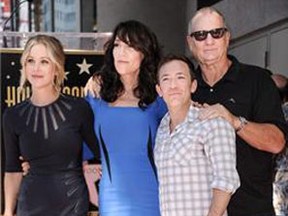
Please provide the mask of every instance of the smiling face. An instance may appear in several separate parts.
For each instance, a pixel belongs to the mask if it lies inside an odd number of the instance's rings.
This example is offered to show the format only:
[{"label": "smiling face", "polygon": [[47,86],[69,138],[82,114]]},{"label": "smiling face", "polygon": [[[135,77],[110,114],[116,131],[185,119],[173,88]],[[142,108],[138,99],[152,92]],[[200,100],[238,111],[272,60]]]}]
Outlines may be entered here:
[{"label": "smiling face", "polygon": [[158,72],[158,77],[159,83],[156,87],[158,94],[163,97],[164,100],[169,108],[170,109],[174,107],[180,107],[189,106],[191,102],[191,93],[195,92],[197,85],[196,79],[192,80],[187,64],[180,60],[172,60],[162,65]]},{"label": "smiling face", "polygon": [[[229,44],[230,34],[228,31],[225,31],[222,37],[218,38],[213,38],[210,32],[205,40],[199,41],[196,40],[195,37],[187,36],[187,41],[190,49],[193,55],[198,61],[201,64],[209,65],[217,63],[226,59],[227,57],[227,52]],[[205,11],[200,12],[194,16],[192,20],[190,25],[192,25],[190,34],[194,32],[203,31],[210,31],[215,29],[224,28],[225,26],[223,18],[216,12],[208,10],[203,10]]]},{"label": "smiling face", "polygon": [[27,79],[31,85],[33,90],[42,89],[53,89],[54,81],[56,74],[55,66],[52,62],[51,59],[48,54],[47,49],[43,44],[35,44],[31,49],[26,59],[24,68],[26,75]]},{"label": "smiling face", "polygon": [[122,41],[117,37],[115,38],[113,51],[114,63],[115,67],[120,76],[131,75],[138,75],[140,68],[142,60],[143,60],[144,56],[140,51],[138,51],[134,48],[128,44]]}]

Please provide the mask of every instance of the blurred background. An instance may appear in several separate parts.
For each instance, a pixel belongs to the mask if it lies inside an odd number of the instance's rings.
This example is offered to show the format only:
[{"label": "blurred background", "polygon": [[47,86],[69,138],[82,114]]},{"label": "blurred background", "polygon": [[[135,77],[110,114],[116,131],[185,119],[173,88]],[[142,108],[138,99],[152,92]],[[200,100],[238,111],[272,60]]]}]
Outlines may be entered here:
[{"label": "blurred background", "polygon": [[253,0],[249,1],[245,0],[167,0],[163,1],[147,0],[35,0],[1,0],[0,21],[2,31],[25,32],[71,32],[77,33],[82,32],[91,33],[96,32],[100,33],[111,32],[118,22],[130,19],[136,19],[148,25],[157,35],[163,47],[164,53],[172,52],[189,54],[186,47],[186,40],[187,26],[191,17],[198,8],[212,5],[221,11],[224,15],[232,33],[231,47],[230,52],[236,55],[239,59],[248,63],[255,64],[272,70],[272,72],[282,73],[288,75],[288,0]]}]

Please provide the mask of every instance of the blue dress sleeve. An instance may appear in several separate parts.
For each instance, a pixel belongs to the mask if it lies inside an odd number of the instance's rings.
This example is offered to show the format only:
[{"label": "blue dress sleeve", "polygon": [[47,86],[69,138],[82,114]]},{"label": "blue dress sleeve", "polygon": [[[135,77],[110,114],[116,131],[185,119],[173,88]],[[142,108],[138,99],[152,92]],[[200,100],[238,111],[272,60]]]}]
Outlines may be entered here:
[{"label": "blue dress sleeve", "polygon": [[167,112],[168,111],[167,106],[165,102],[162,97],[158,96],[156,99],[156,103],[154,104],[158,107],[156,108],[157,110],[157,116],[158,120],[160,120],[161,122],[161,120]]},{"label": "blue dress sleeve", "polygon": [[[83,154],[82,152],[82,155],[83,161],[90,160],[95,158],[94,155],[90,149],[84,141],[82,149]],[[94,114],[94,118],[96,117],[95,114],[95,110],[93,108],[93,104],[95,100],[94,96],[93,98],[89,93],[85,98],[86,101],[88,102],[92,109]]]}]

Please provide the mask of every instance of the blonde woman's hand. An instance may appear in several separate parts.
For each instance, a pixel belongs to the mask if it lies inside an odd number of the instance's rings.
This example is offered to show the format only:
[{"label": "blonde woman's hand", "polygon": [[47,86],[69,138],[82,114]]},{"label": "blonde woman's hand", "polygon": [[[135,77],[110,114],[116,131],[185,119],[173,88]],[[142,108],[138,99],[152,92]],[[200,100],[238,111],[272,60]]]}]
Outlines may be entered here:
[{"label": "blonde woman's hand", "polygon": [[[92,166],[96,167],[95,168],[95,169],[97,176],[99,176],[100,179],[102,175],[102,169],[101,164],[96,164]],[[88,172],[89,170],[89,165],[88,161],[83,161],[82,164],[83,172]]]},{"label": "blonde woman's hand", "polygon": [[101,178],[102,174],[102,168],[101,164],[97,164],[95,167],[96,171],[100,178]]},{"label": "blonde woman's hand", "polygon": [[83,172],[87,172],[89,169],[89,165],[88,161],[84,161],[83,160],[82,165]]}]

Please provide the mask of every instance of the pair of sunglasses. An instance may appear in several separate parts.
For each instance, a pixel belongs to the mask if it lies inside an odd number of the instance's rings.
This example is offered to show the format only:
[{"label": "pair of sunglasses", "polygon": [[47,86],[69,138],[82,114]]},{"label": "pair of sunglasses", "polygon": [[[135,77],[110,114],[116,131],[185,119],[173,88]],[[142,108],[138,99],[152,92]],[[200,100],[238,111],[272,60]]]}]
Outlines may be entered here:
[{"label": "pair of sunglasses", "polygon": [[194,37],[196,41],[201,41],[205,40],[208,36],[209,33],[214,39],[217,39],[222,38],[225,32],[229,30],[228,29],[224,27],[221,28],[218,28],[207,31],[205,30],[193,32],[190,35],[190,37]]}]

